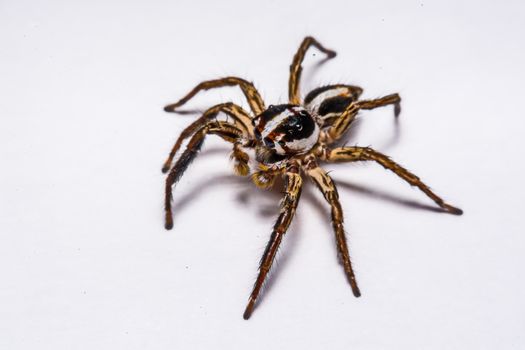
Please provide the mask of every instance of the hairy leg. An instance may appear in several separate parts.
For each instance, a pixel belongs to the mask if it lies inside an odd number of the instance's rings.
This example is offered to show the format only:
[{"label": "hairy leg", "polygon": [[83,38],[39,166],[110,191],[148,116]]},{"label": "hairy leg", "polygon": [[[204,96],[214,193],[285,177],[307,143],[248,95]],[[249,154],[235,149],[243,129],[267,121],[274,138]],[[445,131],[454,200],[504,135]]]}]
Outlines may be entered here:
[{"label": "hairy leg", "polygon": [[300,94],[299,89],[301,74],[302,69],[301,64],[304,58],[306,52],[310,46],[314,46],[322,52],[326,54],[328,58],[332,58],[336,56],[336,52],[325,48],[315,39],[309,36],[304,39],[294,57],[292,63],[290,67],[289,88],[289,102],[292,104],[300,104]]},{"label": "hairy leg", "polygon": [[194,134],[196,130],[203,126],[212,119],[216,117],[219,112],[222,112],[233,118],[236,123],[242,128],[249,137],[253,138],[253,129],[251,126],[251,121],[247,112],[238,105],[231,103],[225,103],[223,104],[219,104],[212,107],[205,111],[201,117],[184,129],[174,145],[168,157],[164,163],[162,168],[162,172],[165,173],[170,169],[172,161],[185,139]]},{"label": "hairy leg", "polygon": [[207,134],[215,134],[227,141],[233,143],[239,140],[242,136],[242,131],[234,126],[225,122],[215,121],[207,124],[197,131],[190,140],[186,148],[166,178],[165,193],[165,228],[169,230],[173,227],[173,222],[171,204],[173,187],[180,179],[187,168],[195,158],[204,143],[204,139]]},{"label": "hairy leg", "polygon": [[285,172],[285,168],[275,168],[269,167],[259,162],[259,169],[253,173],[251,177],[254,184],[258,187],[264,189],[268,189],[273,186],[274,183],[277,176]]},{"label": "hairy leg", "polygon": [[242,149],[242,144],[240,141],[236,141],[233,146],[233,150],[230,157],[234,162],[234,169],[236,174],[240,176],[247,176],[249,173],[249,167],[248,163],[249,159],[249,155]]},{"label": "hairy leg", "polygon": [[341,114],[339,118],[335,120],[330,128],[326,132],[328,144],[329,143],[336,141],[347,131],[349,127],[356,117],[359,110],[362,109],[368,110],[393,104],[396,118],[400,112],[400,103],[401,99],[398,94],[391,94],[378,99],[357,101],[348,105],[345,111]]},{"label": "hairy leg", "polygon": [[259,93],[251,82],[249,82],[241,78],[235,77],[226,77],[220,79],[205,81],[200,83],[178,102],[166,106],[164,110],[168,112],[174,112],[179,107],[183,105],[193,97],[200,91],[227,86],[239,86],[244,94],[255,116],[261,113],[265,110],[264,102]]},{"label": "hairy leg", "polygon": [[386,169],[393,172],[411,185],[417,187],[445,211],[455,215],[461,215],[463,211],[444,202],[444,200],[437,195],[415,175],[409,171],[393,161],[387,156],[368,147],[341,147],[328,151],[326,161],[337,162],[364,161],[374,161],[378,163]]},{"label": "hairy leg", "polygon": [[401,105],[400,107],[401,98],[398,93],[394,93],[377,99],[369,100],[362,100],[357,102],[360,109],[370,110],[372,109],[389,105],[394,105],[394,113],[395,117],[398,117],[401,111]]},{"label": "hairy leg", "polygon": [[346,276],[351,286],[354,296],[357,297],[361,296],[352,267],[343,225],[343,216],[342,209],[340,204],[337,190],[335,185],[331,178],[327,175],[325,171],[319,167],[315,167],[306,171],[310,177],[311,177],[318,187],[331,207],[332,224],[335,234],[338,252],[340,258],[343,265]]},{"label": "hairy leg", "polygon": [[270,270],[281,242],[293,218],[300,196],[302,184],[301,176],[295,171],[290,171],[285,174],[286,182],[285,194],[281,204],[281,208],[279,216],[274,226],[272,233],[261,260],[259,268],[259,273],[257,278],[247,306],[243,315],[243,319],[249,319],[253,311],[255,304],[267,275]]}]

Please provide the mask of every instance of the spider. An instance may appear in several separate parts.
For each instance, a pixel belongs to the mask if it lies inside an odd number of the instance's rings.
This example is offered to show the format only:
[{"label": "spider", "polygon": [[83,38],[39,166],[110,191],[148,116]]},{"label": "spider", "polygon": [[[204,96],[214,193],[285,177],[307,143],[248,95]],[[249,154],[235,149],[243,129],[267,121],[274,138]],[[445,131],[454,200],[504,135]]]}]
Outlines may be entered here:
[{"label": "spider", "polygon": [[[312,37],[306,37],[301,43],[290,67],[289,87],[289,103],[265,107],[264,101],[252,83],[238,77],[230,77],[202,82],[176,103],[166,106],[165,111],[174,112],[201,91],[228,86],[239,86],[246,98],[252,113],[231,102],[218,104],[208,109],[194,122],[182,131],[163,166],[162,171],[168,173],[165,185],[165,229],[173,228],[172,209],[172,190],[201,148],[207,134],[217,135],[232,145],[231,157],[234,162],[234,170],[237,175],[250,177],[257,187],[271,188],[277,176],[284,177],[284,192],[279,214],[261,259],[256,280],[243,316],[247,320],[252,313],[261,290],[274,261],[279,247],[295,214],[303,184],[303,176],[310,178],[322,193],[331,208],[331,218],[338,254],[354,296],[361,296],[353,270],[343,226],[343,215],[336,186],[328,173],[319,166],[320,162],[343,162],[374,161],[412,185],[418,188],[446,212],[461,216],[462,210],[446,203],[416,176],[383,154],[369,147],[333,147],[334,143],[342,137],[352,124],[360,110],[369,110],[393,104],[395,117],[399,116],[401,97],[396,93],[375,99],[359,100],[363,89],[357,86],[340,84],[321,86],[308,93],[304,99],[300,98],[299,86],[302,68],[301,64],[308,49],[313,46],[325,54],[328,59],[335,57],[337,52],[327,49]],[[188,144],[172,168],[172,162],[177,152],[189,137]],[[221,112],[230,117],[226,121],[215,118]],[[247,149],[254,149],[254,161],[250,160]],[[250,168],[249,162],[257,164]]]}]

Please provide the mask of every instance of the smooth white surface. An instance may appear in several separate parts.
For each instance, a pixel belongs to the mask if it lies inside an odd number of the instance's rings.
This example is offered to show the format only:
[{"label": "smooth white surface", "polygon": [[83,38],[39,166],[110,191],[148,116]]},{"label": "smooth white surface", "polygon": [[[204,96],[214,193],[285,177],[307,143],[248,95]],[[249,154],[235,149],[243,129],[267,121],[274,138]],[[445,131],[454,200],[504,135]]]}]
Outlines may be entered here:
[{"label": "smooth white surface", "polygon": [[[0,349],[525,349],[525,251],[523,166],[525,29],[523,2],[447,1],[362,2],[333,1],[245,2],[7,1],[0,2]],[[254,81],[268,104],[286,102],[288,66],[303,36],[313,35],[339,55],[322,66],[317,64],[324,55],[309,50],[303,74],[303,94],[320,84],[345,82],[363,86],[365,99],[399,91],[403,98],[402,111],[397,129],[391,108],[362,112],[359,124],[351,134],[349,143],[376,147],[416,173],[449,202],[466,210],[462,218],[434,212],[427,198],[375,164],[326,166],[339,185],[353,260],[363,297],[354,298],[337,261],[327,206],[314,187],[308,184],[263,301],[248,322],[241,319],[258,264],[278,210],[279,190],[267,193],[232,175],[228,146],[211,137],[175,190],[175,228],[167,233],[163,228],[161,164],[179,132],[196,117],[165,114],[161,107],[176,100],[201,80],[234,74]],[[199,95],[187,108],[200,109],[229,99],[248,107],[239,91],[232,88]]]}]

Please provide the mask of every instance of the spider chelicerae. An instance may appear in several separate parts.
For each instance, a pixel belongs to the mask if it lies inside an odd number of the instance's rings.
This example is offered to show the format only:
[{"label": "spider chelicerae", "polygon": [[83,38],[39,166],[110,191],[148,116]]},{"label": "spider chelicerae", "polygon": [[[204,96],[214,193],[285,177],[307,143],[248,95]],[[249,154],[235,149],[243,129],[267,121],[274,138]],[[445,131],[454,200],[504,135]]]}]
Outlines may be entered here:
[{"label": "spider chelicerae", "polygon": [[[252,83],[237,77],[229,77],[201,82],[179,101],[165,107],[165,111],[174,112],[202,90],[237,85],[244,93],[252,113],[231,102],[219,104],[208,109],[194,122],[182,131],[163,166],[162,171],[168,174],[165,187],[165,228],[170,230],[173,226],[171,201],[173,188],[202,147],[206,135],[215,134],[233,145],[231,156],[236,174],[250,177],[259,188],[271,188],[277,176],[284,177],[284,195],[280,205],[280,212],[260,262],[258,275],[243,316],[247,320],[251,315],[265,280],[272,266],[278,249],[295,213],[299,201],[304,176],[312,179],[331,207],[331,217],[338,253],[353,293],[357,297],[361,296],[352,267],[343,226],[343,215],[336,186],[330,176],[319,166],[319,162],[341,162],[374,161],[400,177],[411,185],[418,188],[446,212],[461,216],[462,210],[446,203],[416,176],[383,154],[369,147],[335,147],[331,146],[342,137],[352,124],[360,110],[368,110],[393,104],[395,117],[399,115],[401,98],[397,93],[370,100],[358,100],[363,90],[357,86],[339,84],[320,87],[309,92],[304,99],[300,98],[299,86],[302,68],[301,64],[308,49],[313,46],[331,58],[336,56],[335,52],[324,47],[312,37],[306,37],[301,44],[290,67],[289,86],[289,103],[265,107],[265,103]],[[184,141],[189,138],[188,144],[172,168],[171,163]],[[225,121],[216,118],[220,112],[232,118]],[[251,162],[247,149],[254,149],[255,160]]]}]

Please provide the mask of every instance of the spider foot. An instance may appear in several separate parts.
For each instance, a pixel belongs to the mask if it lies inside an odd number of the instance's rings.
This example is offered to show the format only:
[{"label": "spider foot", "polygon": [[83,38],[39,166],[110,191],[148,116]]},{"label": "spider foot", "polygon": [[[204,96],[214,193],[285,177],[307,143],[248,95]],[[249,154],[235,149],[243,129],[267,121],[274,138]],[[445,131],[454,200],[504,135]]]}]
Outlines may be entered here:
[{"label": "spider foot", "polygon": [[179,103],[173,103],[175,104],[171,104],[164,107],[164,111],[167,112],[175,112],[175,110],[178,106],[179,108]]},{"label": "spider foot", "polygon": [[351,287],[352,291],[353,294],[356,298],[361,297],[361,293],[359,287],[358,287],[356,279],[352,272],[348,271],[344,271],[347,276],[348,281]]},{"label": "spider foot", "polygon": [[353,295],[357,298],[361,297],[361,293],[359,289],[352,289]]},{"label": "spider foot", "polygon": [[247,320],[250,318],[254,308],[255,302],[255,300],[251,298],[250,299],[246,308],[243,314],[243,319]]},{"label": "spider foot", "polygon": [[168,172],[170,169],[171,164],[165,163],[162,168],[161,170],[164,174]]},{"label": "spider foot", "polygon": [[459,208],[457,208],[447,204],[444,204],[442,207],[445,211],[449,213],[454,215],[458,215],[458,216],[463,214],[463,210]]},{"label": "spider foot", "polygon": [[164,226],[166,230],[171,230],[173,227],[173,219],[171,215],[170,214],[166,214],[165,221],[165,226]]},{"label": "spider foot", "polygon": [[336,57],[337,53],[336,52],[331,50],[328,50],[324,53],[326,53],[328,59],[330,59]]}]

